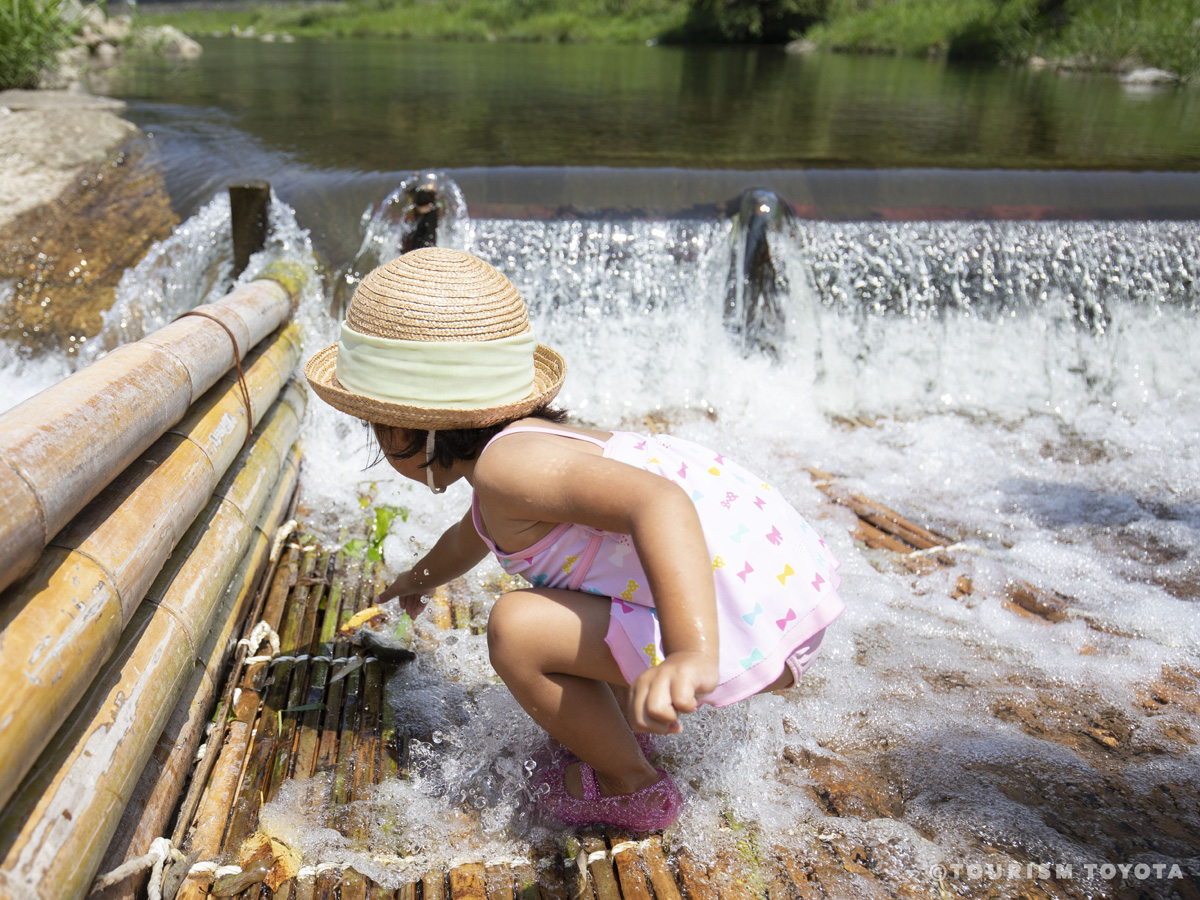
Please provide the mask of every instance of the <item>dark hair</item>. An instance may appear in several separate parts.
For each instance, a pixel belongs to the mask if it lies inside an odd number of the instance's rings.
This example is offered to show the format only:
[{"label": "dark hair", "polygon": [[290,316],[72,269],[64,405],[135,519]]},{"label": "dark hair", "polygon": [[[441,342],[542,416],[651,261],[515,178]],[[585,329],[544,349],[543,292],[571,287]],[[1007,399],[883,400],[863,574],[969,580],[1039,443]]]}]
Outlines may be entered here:
[{"label": "dark hair", "polygon": [[[434,449],[431,461],[422,462],[420,467],[425,468],[432,462],[448,468],[456,461],[475,459],[494,436],[513,422],[526,418],[540,418],[560,425],[570,417],[566,411],[548,404],[525,416],[507,420],[488,426],[476,428],[439,430],[435,432]],[[390,448],[390,453],[401,458],[410,458],[424,453],[428,434],[427,430],[403,429],[411,435],[410,440],[400,448]],[[374,466],[388,455],[378,440],[378,428],[386,426],[369,423],[376,443],[376,452],[367,468]]]}]

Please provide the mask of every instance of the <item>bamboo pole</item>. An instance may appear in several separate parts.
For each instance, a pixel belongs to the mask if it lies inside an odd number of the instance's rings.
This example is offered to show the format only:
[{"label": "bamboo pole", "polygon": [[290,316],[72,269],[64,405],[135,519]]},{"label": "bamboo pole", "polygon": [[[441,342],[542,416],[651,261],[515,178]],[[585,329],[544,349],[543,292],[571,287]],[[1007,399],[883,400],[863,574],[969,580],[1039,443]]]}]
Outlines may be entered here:
[{"label": "bamboo pole", "polygon": [[105,665],[48,750],[39,759],[0,816],[0,895],[77,899],[87,891],[134,785],[184,686],[202,637],[209,629],[222,593],[250,539],[297,435],[304,402],[303,390],[293,384],[266,416],[252,445],[243,453],[235,470],[226,475],[204,514],[185,535],[171,565],[162,571],[122,638],[123,651]]},{"label": "bamboo pole", "polygon": [[[0,744],[0,805],[8,801],[21,778],[67,716],[100,665],[111,655],[121,631],[187,528],[205,506],[241,446],[246,413],[237,387],[217,387],[184,420],[185,433],[166,433],[59,534],[31,575],[5,592],[0,604],[0,688],[11,679],[14,689],[0,691],[0,722],[5,722],[5,738]],[[283,328],[270,345],[258,351],[246,377],[255,416],[261,417],[299,357],[298,331],[294,325]]]},{"label": "bamboo pole", "polygon": [[[234,363],[232,342],[221,325],[200,316],[185,316],[138,342],[128,344],[0,415],[0,590],[31,570],[51,538],[111,481],[183,415]],[[290,317],[292,300],[306,277],[298,265],[282,264],[276,272],[233,291],[221,300],[197,308],[230,328],[243,355]]]},{"label": "bamboo pole", "polygon": [[440,870],[434,870],[425,874],[422,878],[421,884],[423,900],[445,900],[446,892],[446,875]]},{"label": "bamboo pole", "polygon": [[[297,447],[290,455],[267,509],[257,525],[249,547],[228,587],[215,619],[222,627],[211,631],[201,657],[207,662],[195,669],[167,725],[156,744],[99,868],[104,873],[146,852],[153,840],[165,833],[205,729],[232,638],[245,617],[259,581],[264,576],[274,533],[286,517],[298,480],[300,455]],[[146,871],[100,893],[101,900],[133,900],[145,882]],[[210,745],[207,751],[215,755],[218,750]],[[218,708],[217,716],[226,712]]]},{"label": "bamboo pole", "polygon": [[646,844],[642,854],[657,900],[683,900],[662,852],[661,837]]},{"label": "bamboo pole", "polygon": [[690,900],[719,900],[719,895],[716,888],[709,879],[707,868],[693,859],[685,853],[680,855],[677,862],[680,882]]},{"label": "bamboo pole", "polygon": [[465,863],[449,870],[447,877],[449,888],[450,900],[488,900],[486,889],[485,868],[482,863]]},{"label": "bamboo pole", "polygon": [[590,860],[588,867],[597,900],[621,900],[620,893],[612,861],[602,852],[607,849],[604,840],[595,832],[590,830],[580,833],[579,838],[580,844],[587,853]]},{"label": "bamboo pole", "polygon": [[[611,854],[612,863],[617,875],[623,900],[653,900],[647,884],[646,871],[636,846],[625,848]],[[631,836],[615,829],[608,829],[609,844],[615,849],[631,842]]]}]

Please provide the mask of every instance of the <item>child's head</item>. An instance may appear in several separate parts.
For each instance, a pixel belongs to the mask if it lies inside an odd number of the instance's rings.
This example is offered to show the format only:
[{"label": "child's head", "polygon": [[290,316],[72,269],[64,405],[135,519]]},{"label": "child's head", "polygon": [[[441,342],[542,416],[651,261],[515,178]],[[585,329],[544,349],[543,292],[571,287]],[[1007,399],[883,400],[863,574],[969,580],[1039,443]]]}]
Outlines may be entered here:
[{"label": "child's head", "polygon": [[[423,468],[435,464],[448,468],[456,461],[475,459],[494,436],[517,419],[527,417],[523,415],[480,428],[448,429],[431,432],[427,429],[411,429],[371,422],[371,429],[378,446],[378,452],[371,461],[372,466],[385,459],[398,469],[397,461],[421,458],[417,468]],[[565,411],[550,405],[529,412],[526,416],[544,419],[556,423],[566,422],[568,415]],[[429,438],[431,433],[435,436],[431,448]]]},{"label": "child's head", "polygon": [[332,406],[373,424],[415,432],[475,430],[510,422],[544,408],[560,390],[567,367],[558,352],[536,342],[521,295],[506,277],[484,261],[461,251],[435,247],[414,250],[374,270],[360,282],[348,307],[339,342],[313,355],[304,370],[312,389]]}]

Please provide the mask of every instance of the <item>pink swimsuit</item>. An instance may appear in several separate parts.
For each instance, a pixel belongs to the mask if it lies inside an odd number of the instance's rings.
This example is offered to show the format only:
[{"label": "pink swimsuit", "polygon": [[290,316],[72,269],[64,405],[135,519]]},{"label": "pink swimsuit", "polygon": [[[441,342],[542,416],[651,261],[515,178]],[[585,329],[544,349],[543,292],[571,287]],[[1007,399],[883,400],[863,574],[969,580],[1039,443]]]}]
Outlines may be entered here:
[{"label": "pink swimsuit", "polygon": [[[699,445],[671,436],[614,432],[607,441],[546,427],[517,426],[499,433],[491,441],[522,432],[546,433],[587,441],[603,448],[603,456],[664,476],[687,491],[696,507],[707,541],[716,589],[720,655],[720,684],[705,700],[720,707],[757,693],[777,680],[787,665],[797,678],[815,655],[823,630],[845,610],[838,593],[838,563],[821,538],[777,491],[732,461]],[[507,572],[521,575],[537,587],[563,588],[612,598],[611,619],[606,641],[628,682],[663,659],[662,641],[647,578],[628,535],[563,522],[528,549],[505,554],[485,535],[476,494],[471,507],[475,528]]]}]

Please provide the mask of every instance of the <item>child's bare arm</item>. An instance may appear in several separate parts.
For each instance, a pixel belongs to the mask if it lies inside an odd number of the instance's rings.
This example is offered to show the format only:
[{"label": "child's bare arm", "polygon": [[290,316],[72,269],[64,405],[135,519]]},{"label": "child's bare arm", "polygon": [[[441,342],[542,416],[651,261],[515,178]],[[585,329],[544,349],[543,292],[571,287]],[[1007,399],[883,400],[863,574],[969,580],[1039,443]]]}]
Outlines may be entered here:
[{"label": "child's bare arm", "polygon": [[397,578],[377,599],[378,604],[398,597],[408,613],[415,618],[424,607],[420,596],[472,570],[489,551],[475,530],[469,509],[461,520],[446,530],[426,556]]}]

